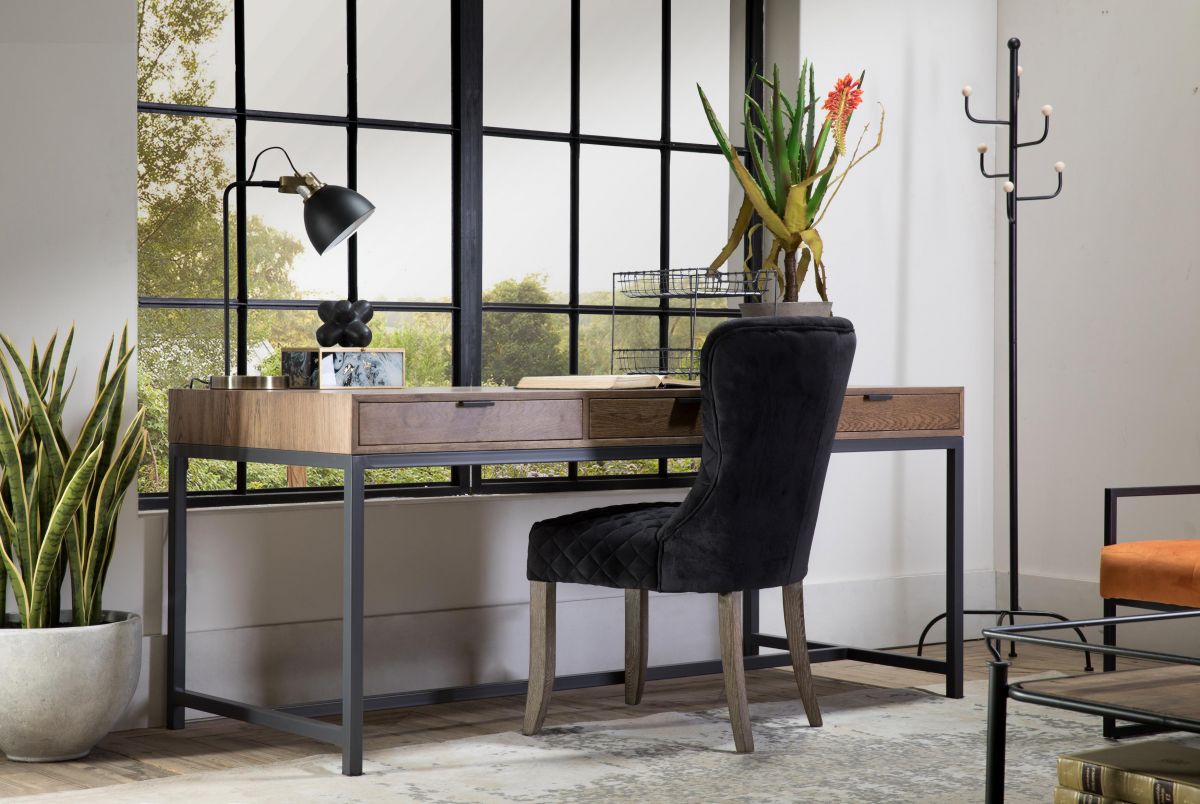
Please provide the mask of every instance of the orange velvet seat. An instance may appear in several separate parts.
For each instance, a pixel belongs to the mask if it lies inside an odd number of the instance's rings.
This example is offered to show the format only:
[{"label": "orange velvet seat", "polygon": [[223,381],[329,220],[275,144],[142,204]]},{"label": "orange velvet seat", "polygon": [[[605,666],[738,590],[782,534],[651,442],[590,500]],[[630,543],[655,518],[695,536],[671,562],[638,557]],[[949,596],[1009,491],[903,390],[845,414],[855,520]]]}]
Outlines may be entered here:
[{"label": "orange velvet seat", "polygon": [[1100,593],[1102,597],[1175,605],[1192,608],[1200,608],[1200,540],[1155,540],[1121,543],[1103,547],[1101,552]]}]

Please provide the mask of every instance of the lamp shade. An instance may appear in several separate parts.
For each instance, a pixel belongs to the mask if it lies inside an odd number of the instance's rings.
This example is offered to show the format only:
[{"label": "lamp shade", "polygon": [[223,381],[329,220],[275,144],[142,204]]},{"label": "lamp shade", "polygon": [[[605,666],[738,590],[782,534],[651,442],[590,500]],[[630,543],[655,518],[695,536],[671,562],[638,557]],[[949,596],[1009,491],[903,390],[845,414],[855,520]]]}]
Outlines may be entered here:
[{"label": "lamp shade", "polygon": [[338,185],[324,185],[304,201],[304,219],[306,231],[316,251],[321,254],[350,236],[375,210],[374,205],[358,192]]}]

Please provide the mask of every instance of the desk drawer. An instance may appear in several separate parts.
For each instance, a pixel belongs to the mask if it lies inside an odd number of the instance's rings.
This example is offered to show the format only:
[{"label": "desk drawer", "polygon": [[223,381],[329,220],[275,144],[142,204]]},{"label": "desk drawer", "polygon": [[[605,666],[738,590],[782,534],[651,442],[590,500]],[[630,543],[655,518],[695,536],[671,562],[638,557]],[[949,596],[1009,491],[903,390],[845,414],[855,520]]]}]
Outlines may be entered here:
[{"label": "desk drawer", "polygon": [[589,402],[589,439],[618,438],[695,437],[702,434],[700,397],[662,397],[642,399],[594,398]]},{"label": "desk drawer", "polygon": [[839,433],[898,431],[961,430],[962,426],[960,406],[961,397],[957,394],[924,393],[918,394],[846,394],[838,429]]},{"label": "desk drawer", "polygon": [[499,400],[473,399],[464,401],[428,402],[362,402],[359,407],[358,442],[360,446],[377,446],[397,444],[437,444],[481,442],[546,441],[583,438],[582,401],[577,399],[553,400]]}]

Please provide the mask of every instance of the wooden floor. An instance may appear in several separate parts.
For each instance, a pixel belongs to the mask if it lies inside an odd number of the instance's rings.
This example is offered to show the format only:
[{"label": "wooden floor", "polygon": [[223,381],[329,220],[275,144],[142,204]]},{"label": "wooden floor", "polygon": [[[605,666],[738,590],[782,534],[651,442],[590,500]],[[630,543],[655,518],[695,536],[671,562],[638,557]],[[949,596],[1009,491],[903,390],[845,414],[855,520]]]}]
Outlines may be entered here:
[{"label": "wooden floor", "polygon": [[[337,752],[331,746],[268,729],[223,719],[194,722],[184,730],[145,729],[115,733],[107,737],[87,759],[65,763],[29,764],[0,761],[0,797],[81,789],[212,770],[244,767]],[[524,695],[366,714],[365,749],[370,750],[519,730],[523,715]],[[632,717],[662,711],[698,711],[726,706],[720,677],[712,676],[647,683],[643,703],[635,708],[624,705],[623,687],[613,686],[555,693],[550,704],[546,726]],[[817,694],[823,696],[870,686],[879,687],[925,686],[939,682],[937,675],[848,661],[822,663],[814,666]],[[790,667],[746,672],[750,703],[792,699],[798,697]],[[1016,676],[1050,670],[1081,671],[1079,655],[1025,645],[1011,672]],[[981,641],[966,643],[965,679],[986,679],[986,651]],[[941,658],[943,646],[928,646],[927,655]]]}]

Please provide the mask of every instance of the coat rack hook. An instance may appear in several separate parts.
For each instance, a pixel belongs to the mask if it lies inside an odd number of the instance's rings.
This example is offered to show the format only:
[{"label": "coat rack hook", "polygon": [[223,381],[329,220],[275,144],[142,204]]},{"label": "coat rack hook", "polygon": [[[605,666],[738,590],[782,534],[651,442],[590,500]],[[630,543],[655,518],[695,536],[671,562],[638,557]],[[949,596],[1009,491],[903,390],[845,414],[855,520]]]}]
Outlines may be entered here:
[{"label": "coat rack hook", "polygon": [[986,171],[984,159],[985,155],[988,151],[988,145],[985,143],[980,143],[977,147],[980,157],[980,168],[982,175],[986,178],[1008,178],[1008,173],[999,173],[991,174]]},{"label": "coat rack hook", "polygon": [[963,87],[961,91],[964,98],[964,108],[968,119],[976,123],[986,125],[1007,125],[1009,121],[999,120],[989,120],[976,118],[971,114],[969,104],[969,99],[973,92],[973,88],[968,84]]}]

